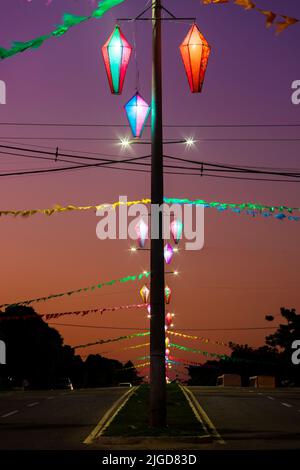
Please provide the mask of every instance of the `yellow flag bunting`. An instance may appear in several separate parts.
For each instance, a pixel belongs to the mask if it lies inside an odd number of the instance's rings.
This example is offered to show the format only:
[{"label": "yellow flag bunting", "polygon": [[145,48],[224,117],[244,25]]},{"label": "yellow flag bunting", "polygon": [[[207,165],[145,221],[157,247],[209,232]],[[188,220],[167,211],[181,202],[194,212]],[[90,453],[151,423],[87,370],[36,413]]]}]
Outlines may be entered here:
[{"label": "yellow flag bunting", "polygon": [[[274,26],[278,35],[280,33],[290,26],[298,22],[299,20],[295,18],[280,14],[274,12],[270,10],[264,10],[257,7],[255,3],[251,0],[233,0],[233,3],[247,10],[254,10],[258,12],[263,15],[264,15],[266,23],[267,28]],[[230,0],[201,0],[202,4],[206,5],[211,4],[219,4],[230,3]]]}]

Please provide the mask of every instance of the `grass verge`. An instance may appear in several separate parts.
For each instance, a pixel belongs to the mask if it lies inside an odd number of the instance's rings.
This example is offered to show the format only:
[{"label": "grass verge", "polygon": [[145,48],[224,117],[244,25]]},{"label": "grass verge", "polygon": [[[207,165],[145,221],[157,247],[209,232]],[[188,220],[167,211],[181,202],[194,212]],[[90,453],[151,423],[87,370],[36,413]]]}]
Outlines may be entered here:
[{"label": "grass verge", "polygon": [[133,394],[127,403],[106,430],[103,436],[112,437],[118,437],[116,436],[129,437],[176,436],[176,437],[195,436],[200,436],[206,434],[202,427],[201,423],[197,420],[185,397],[177,384],[169,384],[167,387],[167,416],[168,426],[162,429],[152,428],[149,425],[149,385],[141,385]]}]

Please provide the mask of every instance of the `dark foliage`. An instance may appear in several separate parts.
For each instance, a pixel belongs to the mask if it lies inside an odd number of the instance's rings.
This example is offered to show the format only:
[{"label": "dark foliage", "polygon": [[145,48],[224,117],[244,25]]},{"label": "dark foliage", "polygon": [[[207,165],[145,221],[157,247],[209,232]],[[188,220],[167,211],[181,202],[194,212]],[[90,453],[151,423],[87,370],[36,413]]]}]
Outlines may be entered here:
[{"label": "dark foliage", "polygon": [[134,365],[128,363],[123,366],[121,362],[96,355],[89,355],[84,362],[80,356],[76,355],[73,348],[63,343],[63,339],[57,330],[49,326],[31,307],[21,306],[10,306],[4,313],[0,313],[0,339],[6,343],[6,365],[0,365],[0,386],[22,386],[26,383],[31,388],[55,388],[62,378],[70,378],[75,388],[82,387],[96,387],[113,386],[122,381],[137,383],[141,381],[135,369],[126,369]]},{"label": "dark foliage", "polygon": [[[243,386],[249,386],[249,377],[257,375],[266,375],[275,376],[277,385],[281,386],[286,385],[300,386],[300,365],[293,365],[291,358],[293,353],[292,344],[294,340],[300,340],[300,315],[293,309],[281,308],[281,315],[286,323],[280,324],[275,333],[266,337],[266,344],[258,348],[253,348],[247,345],[242,345],[230,343],[231,351],[231,360],[208,361],[201,367],[189,366],[188,370],[190,377],[189,384],[194,385],[215,385],[218,376],[226,373],[231,374],[237,374],[241,376]],[[275,316],[267,314],[266,321],[273,321]]]}]

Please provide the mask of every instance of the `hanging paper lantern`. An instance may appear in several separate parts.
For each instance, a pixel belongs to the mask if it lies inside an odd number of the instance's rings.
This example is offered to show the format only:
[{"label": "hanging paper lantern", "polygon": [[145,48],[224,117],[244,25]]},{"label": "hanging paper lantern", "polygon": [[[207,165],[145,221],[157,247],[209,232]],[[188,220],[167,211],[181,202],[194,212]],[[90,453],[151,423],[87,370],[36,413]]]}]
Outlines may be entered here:
[{"label": "hanging paper lantern", "polygon": [[183,225],[180,219],[175,219],[171,222],[170,227],[172,236],[175,243],[176,244],[178,244],[180,239],[181,239],[183,229]]},{"label": "hanging paper lantern", "polygon": [[138,236],[138,242],[140,247],[142,248],[145,246],[145,242],[148,236],[148,226],[143,219],[140,219],[140,220],[137,225],[136,224],[135,230]]},{"label": "hanging paper lantern", "polygon": [[143,285],[140,291],[140,293],[143,303],[148,303],[150,294],[150,292],[149,288],[145,285]]},{"label": "hanging paper lantern", "polygon": [[144,99],[137,92],[127,103],[125,106],[125,109],[129,123],[133,136],[139,138],[142,134],[147,120],[150,112],[150,107]]},{"label": "hanging paper lantern", "polygon": [[192,94],[193,93],[201,92],[210,53],[210,46],[195,23],[190,29],[184,40],[180,46],[180,51],[183,62]]},{"label": "hanging paper lantern", "polygon": [[164,248],[164,257],[166,264],[170,264],[171,261],[174,253],[173,247],[168,243],[167,242]]},{"label": "hanging paper lantern", "polygon": [[171,291],[170,287],[166,286],[165,287],[165,300],[166,304],[169,304],[170,303],[171,295]]},{"label": "hanging paper lantern", "polygon": [[168,337],[166,337],[165,341],[165,345],[167,349],[168,348],[170,343],[170,341]]},{"label": "hanging paper lantern", "polygon": [[128,42],[121,31],[119,26],[117,25],[112,33],[102,48],[102,54],[110,87],[112,94],[121,94],[128,65],[132,51],[132,46]]},{"label": "hanging paper lantern", "polygon": [[151,306],[149,303],[147,306],[147,310],[149,315],[151,314]]},{"label": "hanging paper lantern", "polygon": [[168,357],[170,354],[170,349],[167,348],[165,351],[165,355]]},{"label": "hanging paper lantern", "polygon": [[172,323],[173,318],[171,313],[167,313],[166,315],[165,322],[167,327],[169,327],[173,324]]}]

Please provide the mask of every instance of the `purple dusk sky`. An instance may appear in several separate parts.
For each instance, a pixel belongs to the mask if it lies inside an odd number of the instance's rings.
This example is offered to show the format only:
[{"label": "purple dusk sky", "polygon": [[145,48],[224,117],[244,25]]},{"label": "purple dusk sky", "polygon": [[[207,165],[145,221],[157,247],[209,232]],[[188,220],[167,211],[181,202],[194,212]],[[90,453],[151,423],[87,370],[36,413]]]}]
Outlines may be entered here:
[{"label": "purple dusk sky", "polygon": [[[291,103],[291,83],[300,78],[299,59],[300,23],[292,26],[277,37],[273,29],[265,29],[263,15],[232,4],[202,6],[199,0],[166,1],[165,6],[178,16],[197,17],[197,24],[212,47],[203,92],[195,95],[190,93],[178,49],[190,25],[185,23],[164,24],[163,49],[164,124],[191,125],[191,128],[165,128],[165,139],[194,137],[200,141],[189,151],[181,144],[165,146],[165,154],[210,162],[280,168],[300,168],[299,157],[300,142],[200,142],[206,138],[299,138],[299,128],[197,128],[192,125],[239,124],[300,124],[300,107]],[[126,0],[102,19],[90,21],[76,27],[63,37],[50,39],[39,49],[19,54],[0,63],[0,78],[7,84],[7,105],[0,105],[0,145],[8,141],[23,146],[38,146],[113,155],[115,159],[150,153],[149,146],[136,146],[124,152],[115,141],[88,140],[107,137],[115,140],[130,133],[128,128],[4,126],[4,122],[33,123],[127,124],[123,106],[134,93],[136,71],[133,59],[130,64],[122,96],[111,96],[101,56],[101,47],[112,31],[118,17],[133,17],[145,8],[146,1]],[[175,313],[175,328],[217,328],[270,326],[264,319],[265,314],[278,314],[281,306],[300,308],[299,279],[299,223],[224,213],[209,209],[205,212],[205,247],[199,252],[182,251],[174,257],[171,266],[181,271],[178,278],[167,278],[173,292],[171,308]],[[130,241],[99,241],[95,232],[98,220],[94,212],[80,213],[76,212],[49,217],[37,216],[27,219],[1,218],[1,304],[78,288],[149,269],[148,252],[128,253]],[[92,168],[65,173],[1,178],[0,193],[1,209],[22,209],[52,207],[55,203],[84,205],[115,201],[123,194],[130,200],[150,196],[150,174]],[[300,207],[299,183],[254,182],[210,177],[165,175],[165,196],[185,197],[228,202],[252,202]],[[8,48],[11,41],[26,41],[51,31],[65,12],[88,15],[94,6],[87,0],[54,0],[48,7],[45,0],[1,0],[0,45]],[[141,283],[131,283],[32,306],[40,313],[56,312],[140,302],[139,293]],[[135,310],[64,319],[61,323],[87,324],[103,326],[148,328],[146,311]],[[136,27],[137,56],[142,96],[150,103],[151,91],[151,28],[149,22],[139,22]],[[60,326],[59,330],[69,344],[88,342],[98,338],[119,336],[123,331]],[[260,345],[271,330],[198,332],[214,339]],[[0,173],[18,169],[53,168],[60,163],[24,159],[1,153]],[[292,0],[256,0],[258,7],[300,18],[300,4]],[[108,355],[122,359],[135,358],[132,352],[120,352],[117,344]],[[133,43],[134,25],[126,23],[120,26],[129,41]],[[200,361],[195,355],[182,353],[181,357]],[[94,347],[90,351],[102,353],[104,347]],[[148,127],[144,137],[150,137]]]}]

